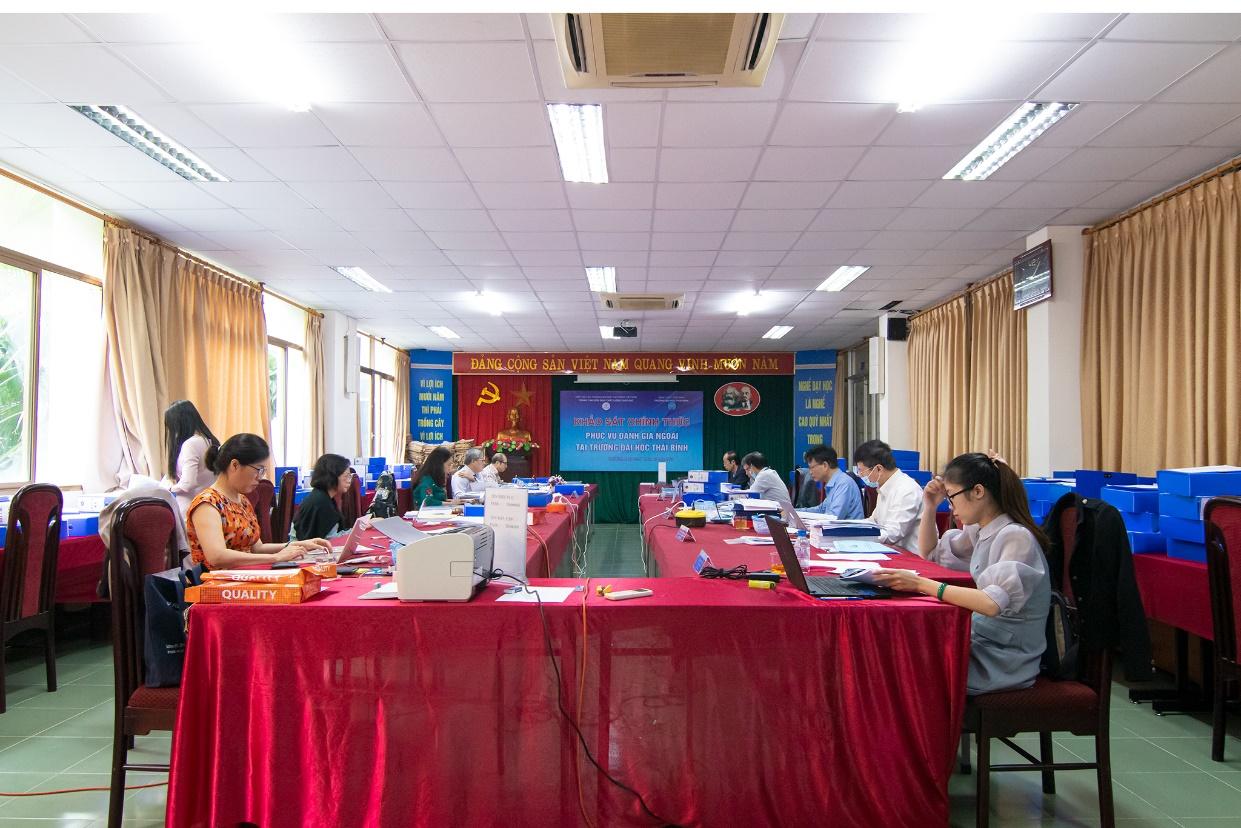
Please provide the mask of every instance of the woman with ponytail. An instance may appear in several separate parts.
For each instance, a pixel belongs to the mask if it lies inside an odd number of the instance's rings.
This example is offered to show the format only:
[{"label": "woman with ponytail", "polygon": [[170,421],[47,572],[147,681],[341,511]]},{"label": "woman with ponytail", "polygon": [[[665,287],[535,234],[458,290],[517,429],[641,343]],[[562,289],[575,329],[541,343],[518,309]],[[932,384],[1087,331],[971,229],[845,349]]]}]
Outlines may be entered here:
[{"label": "woman with ponytail", "polygon": [[[1050,583],[1046,560],[1047,538],[1032,520],[1023,486],[1015,472],[998,455],[968,452],[953,459],[942,474],[926,484],[918,537],[919,555],[954,570],[969,570],[977,588],[947,585],[903,570],[877,570],[874,581],[894,589],[917,592],[972,611],[971,650],[967,687],[970,695],[1031,686],[1038,674],[1046,642],[1046,622],[1050,601]],[[940,538],[935,521],[936,508],[945,498],[964,529],[950,529]]]}]

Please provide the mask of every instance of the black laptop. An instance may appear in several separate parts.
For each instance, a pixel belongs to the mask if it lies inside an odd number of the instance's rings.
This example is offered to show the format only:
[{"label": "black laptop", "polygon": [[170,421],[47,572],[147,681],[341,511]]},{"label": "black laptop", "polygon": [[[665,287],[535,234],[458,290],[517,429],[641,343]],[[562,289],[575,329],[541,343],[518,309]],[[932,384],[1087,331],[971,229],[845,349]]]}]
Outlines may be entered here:
[{"label": "black laptop", "polygon": [[793,586],[803,592],[817,598],[858,598],[875,599],[892,597],[893,591],[885,587],[866,584],[854,581],[843,580],[838,577],[814,576],[806,576],[798,560],[791,540],[787,531],[787,524],[768,518],[772,538],[785,570],[785,575]]}]

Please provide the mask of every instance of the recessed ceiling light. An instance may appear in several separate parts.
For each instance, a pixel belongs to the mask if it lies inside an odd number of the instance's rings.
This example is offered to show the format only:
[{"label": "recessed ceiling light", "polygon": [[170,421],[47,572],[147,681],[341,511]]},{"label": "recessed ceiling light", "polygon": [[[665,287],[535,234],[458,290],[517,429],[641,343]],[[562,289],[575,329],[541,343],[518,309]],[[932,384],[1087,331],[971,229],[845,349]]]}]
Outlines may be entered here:
[{"label": "recessed ceiling light", "polygon": [[767,296],[760,290],[738,294],[733,303],[733,308],[737,316],[747,316],[752,312],[764,310],[767,304]]},{"label": "recessed ceiling light", "polygon": [[775,340],[780,339],[790,332],[793,328],[793,326],[777,325],[769,329],[761,338]]},{"label": "recessed ceiling light", "polygon": [[187,180],[203,182],[228,182],[227,178],[214,170],[203,160],[152,126],[126,107],[113,105],[73,105],[73,109]]},{"label": "recessed ceiling light", "polygon": [[565,181],[587,183],[609,183],[603,129],[602,106],[597,104],[548,104],[547,108]]},{"label": "recessed ceiling light", "polygon": [[869,266],[841,266],[816,288],[817,291],[824,291],[837,292],[842,290],[862,274],[869,269]]},{"label": "recessed ceiling light", "polygon": [[944,176],[944,180],[983,180],[992,174],[1054,124],[1072,111],[1079,104],[1055,102],[1045,103],[1025,102]]},{"label": "recessed ceiling light", "polygon": [[498,297],[485,291],[477,291],[475,295],[477,299],[484,303],[484,307],[491,316],[496,317],[502,316],[503,312],[502,307],[500,306]]},{"label": "recessed ceiling light", "polygon": [[591,292],[616,293],[616,278],[615,267],[585,267]]},{"label": "recessed ceiling light", "polygon": [[334,266],[333,269],[359,286],[369,291],[391,293],[391,289],[376,280],[366,272],[363,268],[354,266]]},{"label": "recessed ceiling light", "polygon": [[600,325],[599,328],[600,334],[603,339],[617,339],[614,332],[614,326],[606,325]]},{"label": "recessed ceiling light", "polygon": [[448,327],[442,326],[431,326],[429,330],[439,336],[446,339],[455,340],[460,338],[458,334]]}]

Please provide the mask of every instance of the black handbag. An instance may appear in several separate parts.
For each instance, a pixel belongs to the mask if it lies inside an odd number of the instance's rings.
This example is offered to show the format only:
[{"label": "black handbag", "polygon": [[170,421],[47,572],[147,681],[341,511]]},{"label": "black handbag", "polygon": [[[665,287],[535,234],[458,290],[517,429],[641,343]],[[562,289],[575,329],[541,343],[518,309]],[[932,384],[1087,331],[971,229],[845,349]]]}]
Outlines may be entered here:
[{"label": "black handbag", "polygon": [[378,519],[393,517],[397,514],[397,506],[396,491],[393,476],[387,472],[380,475],[376,485],[374,497],[368,511],[371,516]]},{"label": "black handbag", "polygon": [[201,565],[188,569],[173,569],[147,575],[144,581],[145,617],[144,653],[145,671],[145,684],[150,687],[173,687],[181,684],[187,638],[189,605],[184,599],[185,586],[201,584]]}]

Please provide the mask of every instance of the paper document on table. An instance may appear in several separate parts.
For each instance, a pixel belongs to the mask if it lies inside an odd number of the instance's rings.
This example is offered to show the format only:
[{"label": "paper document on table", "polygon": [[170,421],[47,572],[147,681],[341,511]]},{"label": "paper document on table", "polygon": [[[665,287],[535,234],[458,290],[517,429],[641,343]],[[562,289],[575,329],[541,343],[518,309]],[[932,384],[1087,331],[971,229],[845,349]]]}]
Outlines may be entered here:
[{"label": "paper document on table", "polygon": [[501,595],[495,600],[499,602],[538,603],[562,603],[575,591],[572,587],[528,586],[519,591]]},{"label": "paper document on table", "polygon": [[361,600],[394,599],[399,597],[397,590],[397,584],[393,581],[380,584],[370,591],[357,597]]},{"label": "paper document on table", "polygon": [[835,516],[830,514],[801,510],[797,510],[797,514],[804,522],[811,524],[829,522],[836,520]]},{"label": "paper document on table", "polygon": [[724,543],[732,545],[762,545],[760,546],[774,545],[774,540],[768,536],[742,536],[740,537],[725,539]]},{"label": "paper document on table", "polygon": [[399,516],[372,521],[372,527],[388,538],[404,545],[408,545],[426,537],[425,533],[415,528]]},{"label": "paper document on table", "polygon": [[856,553],[821,553],[817,555],[821,560],[837,561],[886,561],[889,556],[885,554],[866,552],[858,552]]},{"label": "paper document on table", "polygon": [[837,553],[879,553],[885,556],[894,553],[891,548],[873,541],[840,539],[833,541],[833,546]]},{"label": "paper document on table", "polygon": [[822,562],[836,573],[841,573],[849,571],[856,571],[863,570],[870,571],[882,568],[880,563],[873,561],[847,561],[841,562],[834,561],[830,562]]}]

